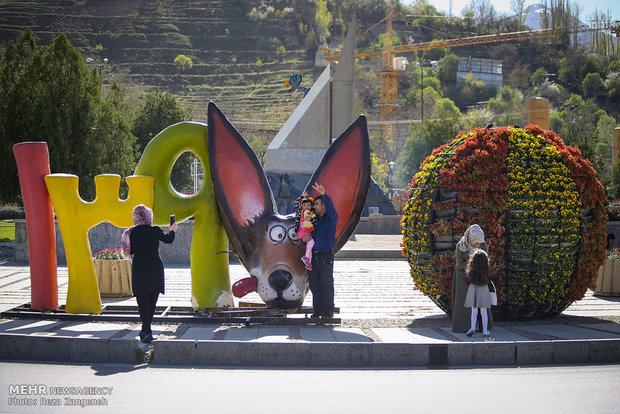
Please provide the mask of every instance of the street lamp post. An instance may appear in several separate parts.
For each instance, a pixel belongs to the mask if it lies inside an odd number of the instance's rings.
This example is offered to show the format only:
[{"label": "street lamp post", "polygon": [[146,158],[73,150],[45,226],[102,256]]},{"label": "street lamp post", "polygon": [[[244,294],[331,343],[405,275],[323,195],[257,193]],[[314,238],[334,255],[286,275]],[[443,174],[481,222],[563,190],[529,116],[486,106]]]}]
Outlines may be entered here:
[{"label": "street lamp post", "polygon": [[394,171],[396,163],[394,161],[390,161],[388,164],[389,167],[388,174],[389,198],[391,199],[393,196],[393,191],[392,178]]},{"label": "street lamp post", "polygon": [[421,77],[421,121],[424,122],[424,67],[429,65],[428,64],[430,63],[431,67],[434,68],[437,61],[423,61],[419,62],[416,62],[416,65],[420,67]]},{"label": "street lamp post", "polygon": [[421,120],[423,123],[424,119],[424,69],[423,62],[419,61],[420,62],[416,62],[416,65],[420,67],[421,83],[420,81],[421,97]]},{"label": "street lamp post", "polygon": [[204,172],[202,164],[195,156],[191,164],[191,175],[193,179],[193,194],[197,193],[200,189],[202,185],[204,178]]},{"label": "street lamp post", "polygon": [[421,72],[421,121],[424,122],[424,81],[423,83],[424,77],[424,67],[422,66],[420,66]]},{"label": "street lamp post", "polygon": [[96,63],[94,59],[89,57],[85,59],[86,63],[91,64],[95,64],[99,69],[99,74],[101,77],[102,71],[102,69],[103,65],[108,63],[108,59],[106,58],[105,57],[102,61],[102,63]]}]

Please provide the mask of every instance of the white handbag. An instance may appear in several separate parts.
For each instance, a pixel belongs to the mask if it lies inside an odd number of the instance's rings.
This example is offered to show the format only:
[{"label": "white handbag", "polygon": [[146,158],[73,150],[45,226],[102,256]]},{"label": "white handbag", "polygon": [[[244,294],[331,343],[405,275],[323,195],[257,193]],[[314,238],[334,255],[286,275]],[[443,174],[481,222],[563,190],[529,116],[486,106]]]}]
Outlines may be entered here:
[{"label": "white handbag", "polygon": [[493,289],[493,291],[489,291],[490,295],[490,301],[492,306],[497,306],[498,301],[497,300],[497,293],[496,288],[493,282],[491,280],[490,284],[492,285]]}]

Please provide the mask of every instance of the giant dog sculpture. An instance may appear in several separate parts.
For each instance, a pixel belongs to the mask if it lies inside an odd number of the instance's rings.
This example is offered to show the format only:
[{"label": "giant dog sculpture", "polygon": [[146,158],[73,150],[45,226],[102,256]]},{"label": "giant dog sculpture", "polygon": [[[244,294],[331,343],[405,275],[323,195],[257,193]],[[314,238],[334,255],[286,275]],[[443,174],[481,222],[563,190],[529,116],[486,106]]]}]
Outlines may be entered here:
[{"label": "giant dog sculpture", "polygon": [[[301,241],[297,241],[294,225],[294,214],[284,215],[278,214],[271,189],[264,172],[254,152],[242,136],[226,118],[213,102],[208,106],[209,150],[209,161],[212,180],[223,224],[234,251],[250,274],[249,278],[243,279],[233,286],[233,291],[238,297],[254,290],[269,307],[293,308],[301,305],[308,290],[307,272],[300,258],[305,250]],[[361,116],[332,143],[304,190],[313,196],[317,195],[311,184],[318,182],[324,185],[338,213],[339,219],[336,232],[334,253],[338,251],[347,241],[357,226],[365,203],[370,181],[369,141],[365,116]]]}]

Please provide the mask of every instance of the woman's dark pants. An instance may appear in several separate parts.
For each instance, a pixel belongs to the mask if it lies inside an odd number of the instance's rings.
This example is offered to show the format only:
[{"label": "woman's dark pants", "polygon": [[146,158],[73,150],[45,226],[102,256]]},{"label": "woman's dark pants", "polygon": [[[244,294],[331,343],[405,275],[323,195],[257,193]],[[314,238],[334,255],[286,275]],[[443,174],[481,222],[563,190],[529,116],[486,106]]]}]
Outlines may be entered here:
[{"label": "woman's dark pants", "polygon": [[159,294],[158,292],[154,292],[150,293],[147,293],[136,295],[136,300],[138,305],[138,309],[140,317],[142,324],[142,331],[146,334],[152,334],[151,325],[155,311],[158,298]]}]

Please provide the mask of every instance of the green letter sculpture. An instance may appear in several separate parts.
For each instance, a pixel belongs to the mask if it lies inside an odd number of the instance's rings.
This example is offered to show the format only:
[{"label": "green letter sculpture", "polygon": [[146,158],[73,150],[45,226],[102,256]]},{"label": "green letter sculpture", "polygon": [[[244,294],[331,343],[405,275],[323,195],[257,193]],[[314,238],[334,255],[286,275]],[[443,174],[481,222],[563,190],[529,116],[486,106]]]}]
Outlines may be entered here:
[{"label": "green letter sculpture", "polygon": [[201,161],[204,167],[204,177],[210,177],[208,149],[208,130],[207,125],[195,122],[181,122],[167,128],[151,140],[145,149],[135,171],[135,175],[145,175],[154,177],[154,224],[166,225],[170,214],[176,214],[178,221],[194,216],[194,230],[192,239],[190,257],[192,281],[192,305],[196,310],[208,307],[221,307],[233,304],[230,286],[227,253],[220,253],[228,250],[228,239],[219,218],[213,187],[210,179],[204,181],[204,185],[197,193],[190,196],[178,193],[172,186],[170,176],[175,161],[184,151],[192,151]]}]

